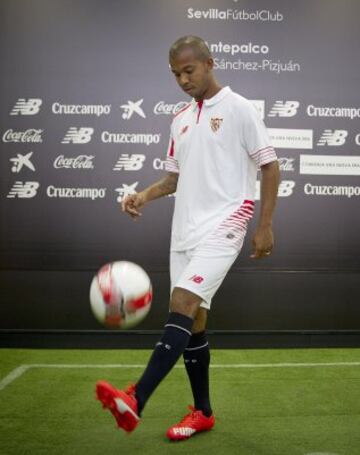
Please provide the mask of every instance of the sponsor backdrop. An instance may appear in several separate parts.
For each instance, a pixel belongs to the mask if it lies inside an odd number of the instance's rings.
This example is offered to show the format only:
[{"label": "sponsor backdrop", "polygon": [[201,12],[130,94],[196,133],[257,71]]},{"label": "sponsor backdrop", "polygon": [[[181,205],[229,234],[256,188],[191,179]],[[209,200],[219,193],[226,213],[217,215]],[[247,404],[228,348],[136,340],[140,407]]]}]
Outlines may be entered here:
[{"label": "sponsor backdrop", "polygon": [[[293,4],[283,0],[221,0],[87,1],[3,0],[0,6],[1,103],[0,108],[0,224],[2,295],[2,328],[99,328],[88,311],[87,292],[92,274],[105,262],[117,259],[133,260],[146,268],[154,280],[155,302],[152,314],[142,328],[161,328],[166,312],[168,285],[168,254],[173,197],[162,198],[144,209],[142,218],[136,223],[119,211],[121,199],[162,177],[172,116],[190,99],[180,90],[168,66],[168,49],[174,40],[186,34],[198,34],[207,41],[213,54],[218,81],[253,101],[266,124],[280,162],[282,176],[275,222],[276,247],[271,258],[255,264],[249,257],[256,216],[250,225],[247,243],[215,301],[213,329],[357,328],[360,317],[356,304],[356,278],[360,268],[360,125],[359,60],[360,34],[358,25],[359,1],[312,0]],[[297,272],[293,282],[287,272]],[[225,300],[231,302],[225,314]]]}]

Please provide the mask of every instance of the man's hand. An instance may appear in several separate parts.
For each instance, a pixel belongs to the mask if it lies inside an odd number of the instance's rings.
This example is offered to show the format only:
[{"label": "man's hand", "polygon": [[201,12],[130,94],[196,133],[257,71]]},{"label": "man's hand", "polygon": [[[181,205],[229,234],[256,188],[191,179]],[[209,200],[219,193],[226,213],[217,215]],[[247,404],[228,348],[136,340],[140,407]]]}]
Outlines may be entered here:
[{"label": "man's hand", "polygon": [[123,199],[121,203],[122,211],[128,213],[136,221],[141,215],[140,209],[146,204],[151,201],[158,198],[174,193],[176,191],[179,174],[172,172],[167,172],[165,177],[146,188],[142,191],[128,196]]},{"label": "man's hand", "polygon": [[253,252],[250,257],[254,259],[259,259],[270,255],[274,244],[273,232],[271,226],[267,227],[258,227],[252,240]]},{"label": "man's hand", "polygon": [[261,202],[259,222],[252,241],[253,247],[253,252],[250,258],[259,259],[270,255],[273,249],[274,241],[272,227],[272,218],[277,196],[279,181],[279,166],[278,161],[274,161],[261,166]]},{"label": "man's hand", "polygon": [[121,203],[122,211],[127,213],[135,220],[137,220],[142,214],[139,209],[140,209],[144,206],[146,201],[145,198],[144,192],[134,194],[130,195],[123,199]]}]

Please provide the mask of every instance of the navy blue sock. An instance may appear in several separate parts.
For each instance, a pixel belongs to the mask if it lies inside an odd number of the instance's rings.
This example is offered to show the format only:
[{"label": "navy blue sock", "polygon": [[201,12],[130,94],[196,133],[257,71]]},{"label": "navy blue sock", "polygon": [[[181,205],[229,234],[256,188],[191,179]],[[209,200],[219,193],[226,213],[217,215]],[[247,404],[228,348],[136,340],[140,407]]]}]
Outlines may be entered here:
[{"label": "navy blue sock", "polygon": [[159,342],[157,343],[149,362],[142,376],[136,385],[135,393],[138,403],[139,416],[143,409],[147,400],[159,384],[174,366],[188,344],[191,336],[191,330],[193,323],[193,318],[174,312],[169,315],[164,332]]},{"label": "navy blue sock", "polygon": [[194,405],[197,410],[201,410],[208,418],[212,413],[209,394],[209,374],[210,354],[209,347],[205,331],[199,333],[193,334],[188,345],[183,354],[186,369],[190,380],[194,401]]}]

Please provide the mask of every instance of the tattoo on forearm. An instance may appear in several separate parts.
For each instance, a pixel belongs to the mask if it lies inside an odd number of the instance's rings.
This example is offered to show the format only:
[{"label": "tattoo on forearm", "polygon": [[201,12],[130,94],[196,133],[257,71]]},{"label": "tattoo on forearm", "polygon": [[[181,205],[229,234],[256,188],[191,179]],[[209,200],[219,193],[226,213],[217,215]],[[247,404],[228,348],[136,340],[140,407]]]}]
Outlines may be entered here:
[{"label": "tattoo on forearm", "polygon": [[165,195],[168,194],[174,193],[176,190],[178,178],[178,174],[173,174],[175,175],[167,176],[163,179],[159,181],[158,187],[161,193]]}]

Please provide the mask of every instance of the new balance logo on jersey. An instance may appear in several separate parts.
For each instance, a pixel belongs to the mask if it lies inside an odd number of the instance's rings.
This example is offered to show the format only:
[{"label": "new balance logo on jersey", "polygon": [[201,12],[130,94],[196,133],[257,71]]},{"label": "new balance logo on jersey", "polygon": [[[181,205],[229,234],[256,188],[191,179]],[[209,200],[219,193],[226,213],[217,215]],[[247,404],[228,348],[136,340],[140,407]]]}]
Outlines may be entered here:
[{"label": "new balance logo on jersey", "polygon": [[143,167],[143,163],[145,160],[145,155],[141,154],[133,154],[129,156],[129,154],[122,154],[113,169],[113,170],[118,171],[123,170],[121,169],[128,171],[136,171],[142,168]]},{"label": "new balance logo on jersey", "polygon": [[223,121],[223,118],[211,118],[210,123],[211,128],[213,132],[217,132],[219,129]]},{"label": "new balance logo on jersey", "polygon": [[14,163],[13,164],[11,171],[14,173],[19,173],[24,166],[29,169],[35,172],[35,168],[30,159],[33,153],[34,152],[29,153],[25,155],[19,154],[18,153],[16,158],[10,158],[10,162]]},{"label": "new balance logo on jersey", "polygon": [[117,202],[122,202],[122,200],[126,198],[129,195],[136,194],[136,188],[138,184],[138,182],[136,182],[131,185],[123,184],[121,188],[116,188],[115,191],[117,191],[119,193],[117,198]]},{"label": "new balance logo on jersey", "polygon": [[94,131],[94,129],[89,127],[82,127],[78,128],[74,127],[70,127],[68,131],[65,136],[61,142],[61,143],[66,144],[72,143],[77,144],[82,144],[90,142]]},{"label": "new balance logo on jersey", "polygon": [[19,98],[12,110],[11,109],[10,115],[34,115],[38,113],[42,104],[42,100],[40,99],[34,98],[30,98],[26,100],[25,98]]},{"label": "new balance logo on jersey", "polygon": [[200,284],[204,279],[204,278],[198,275],[194,275],[188,279],[198,284]]},{"label": "new balance logo on jersey", "polygon": [[32,198],[36,196],[38,188],[40,186],[38,182],[30,181],[26,182],[16,181],[6,197],[9,198]]},{"label": "new balance logo on jersey", "polygon": [[277,116],[282,117],[292,117],[296,115],[297,114],[297,110],[300,104],[298,101],[276,101],[268,115],[269,117],[273,117]]},{"label": "new balance logo on jersey", "polygon": [[317,146],[322,146],[326,145],[331,146],[339,146],[344,145],[346,141],[346,137],[348,136],[348,131],[346,130],[334,130],[326,129],[323,133],[317,144]]},{"label": "new balance logo on jersey", "polygon": [[141,117],[146,119],[146,116],[142,108],[140,107],[143,101],[143,99],[141,99],[135,102],[129,101],[128,102],[128,103],[120,106],[124,111],[122,115],[122,119],[129,120],[132,116],[135,113]]}]

